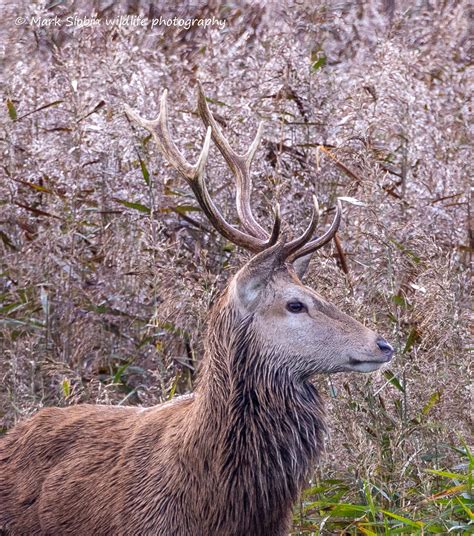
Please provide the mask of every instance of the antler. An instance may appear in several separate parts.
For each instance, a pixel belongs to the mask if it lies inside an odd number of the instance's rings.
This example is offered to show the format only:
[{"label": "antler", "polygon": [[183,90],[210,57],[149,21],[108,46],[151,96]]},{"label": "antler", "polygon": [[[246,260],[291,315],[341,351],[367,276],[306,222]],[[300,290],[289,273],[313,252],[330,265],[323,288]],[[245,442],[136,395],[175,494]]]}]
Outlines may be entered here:
[{"label": "antler", "polygon": [[[242,155],[235,152],[223,134],[208,106],[201,84],[198,81],[198,109],[204,123],[208,127],[202,151],[196,163],[192,166],[184,157],[171,138],[168,125],[167,106],[167,91],[164,89],[160,102],[160,111],[156,120],[146,120],[134,112],[129,106],[125,105],[125,111],[130,118],[151,133],[160,151],[168,161],[187,181],[204,213],[218,232],[231,242],[254,253],[258,253],[276,244],[279,238],[281,222],[279,206],[275,207],[275,216],[272,230],[270,234],[262,228],[253,215],[250,202],[252,186],[250,167],[262,135],[262,122],[258,128],[257,133],[247,152]],[[225,159],[236,179],[236,202],[238,215],[245,232],[240,231],[227,222],[215,205],[209,194],[204,177],[204,170],[208,156],[211,136]],[[337,200],[335,217],[329,229],[320,237],[311,240],[319,220],[319,208],[317,200],[313,195],[313,212],[309,225],[301,236],[283,245],[281,258],[290,262],[312,253],[326,244],[333,238],[337,231],[341,220],[342,212],[341,201]]]},{"label": "antler", "polygon": [[237,212],[242,225],[245,230],[252,235],[264,240],[268,240],[268,233],[262,228],[253,215],[251,207],[251,198],[252,182],[250,174],[250,167],[255,154],[260,142],[263,130],[263,121],[259,124],[256,135],[247,152],[242,155],[235,152],[231,147],[228,141],[224,136],[221,130],[208,106],[201,83],[198,80],[198,111],[205,125],[212,128],[212,138],[223,156],[236,179],[236,198]]},{"label": "antler", "polygon": [[219,233],[233,243],[255,253],[262,251],[275,243],[278,238],[280,226],[279,212],[275,212],[275,220],[272,232],[270,236],[264,231],[257,236],[242,232],[229,224],[218,210],[209,194],[204,178],[204,170],[209,151],[211,132],[211,126],[208,127],[202,151],[196,163],[192,165],[187,161],[172,140],[169,132],[167,112],[167,90],[164,90],[160,102],[160,111],[158,117],[154,120],[147,120],[139,116],[129,107],[125,105],[125,111],[130,118],[151,133],[159,149],[171,165],[183,176],[190,186],[199,204],[209,220]]}]

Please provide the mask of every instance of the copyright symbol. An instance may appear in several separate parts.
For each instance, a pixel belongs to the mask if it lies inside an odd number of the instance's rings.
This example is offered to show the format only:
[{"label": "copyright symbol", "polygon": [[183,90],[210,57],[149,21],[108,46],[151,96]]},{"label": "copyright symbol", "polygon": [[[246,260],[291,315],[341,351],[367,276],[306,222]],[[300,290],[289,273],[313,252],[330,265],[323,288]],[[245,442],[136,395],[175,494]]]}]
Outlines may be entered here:
[{"label": "copyright symbol", "polygon": [[24,25],[27,21],[26,22],[26,18],[19,16],[21,17],[17,17],[15,21],[15,25],[18,26]]}]

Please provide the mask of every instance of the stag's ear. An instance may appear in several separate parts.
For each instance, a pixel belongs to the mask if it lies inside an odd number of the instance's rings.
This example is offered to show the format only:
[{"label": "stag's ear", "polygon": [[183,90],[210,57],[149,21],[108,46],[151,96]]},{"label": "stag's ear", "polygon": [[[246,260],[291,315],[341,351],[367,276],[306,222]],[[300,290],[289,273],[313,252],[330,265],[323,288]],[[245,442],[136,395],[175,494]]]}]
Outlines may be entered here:
[{"label": "stag's ear", "polygon": [[293,268],[295,272],[300,280],[304,280],[303,279],[309,266],[312,255],[312,253],[310,253],[306,255],[297,259],[293,262]]},{"label": "stag's ear", "polygon": [[284,240],[278,242],[272,247],[260,253],[250,260],[236,275],[233,282],[234,290],[240,304],[248,312],[252,312],[258,303],[262,292],[266,287],[276,271],[284,266],[284,258],[282,257]]},{"label": "stag's ear", "polygon": [[246,311],[250,312],[254,310],[259,301],[259,298],[269,281],[271,274],[266,270],[262,269],[261,273],[254,271],[250,273],[242,272],[236,280],[235,285],[236,283],[235,289],[237,293],[239,303],[241,304]]}]

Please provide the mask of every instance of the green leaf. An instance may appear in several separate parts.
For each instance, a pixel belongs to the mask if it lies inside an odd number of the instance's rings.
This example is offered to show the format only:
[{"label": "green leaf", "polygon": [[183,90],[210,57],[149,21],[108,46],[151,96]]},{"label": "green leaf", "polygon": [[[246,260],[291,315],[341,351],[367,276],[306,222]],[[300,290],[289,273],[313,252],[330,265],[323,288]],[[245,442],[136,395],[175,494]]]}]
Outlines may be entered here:
[{"label": "green leaf", "polygon": [[191,205],[180,205],[172,208],[173,212],[179,213],[180,214],[184,214],[187,212],[197,212],[202,210],[200,209],[202,208]]},{"label": "green leaf", "polygon": [[363,505],[356,505],[349,503],[342,503],[330,501],[322,500],[318,500],[307,504],[305,507],[306,510],[318,509],[330,511],[331,515],[336,516],[341,516],[358,517],[363,514],[367,513],[369,510],[367,506]]},{"label": "green leaf", "polygon": [[458,502],[463,509],[467,514],[469,518],[469,519],[474,521],[474,515],[473,513],[467,505],[458,497],[456,497],[457,502]]},{"label": "green leaf", "polygon": [[460,473],[453,473],[453,472],[437,470],[433,469],[426,469],[425,471],[436,475],[441,476],[455,480],[467,480],[469,475],[465,475]]},{"label": "green leaf", "polygon": [[319,56],[319,57],[311,66],[311,71],[315,72],[316,71],[321,68],[325,66],[327,61],[327,57],[323,54]]},{"label": "green leaf", "polygon": [[405,392],[405,388],[402,384],[399,379],[391,370],[387,369],[383,373],[388,382],[390,383],[400,391],[404,393]]},{"label": "green leaf", "polygon": [[419,341],[420,337],[420,336],[416,328],[412,328],[409,334],[404,348],[402,353],[404,354],[410,352],[415,344]]},{"label": "green leaf", "polygon": [[145,163],[141,158],[140,160],[140,164],[142,175],[146,184],[149,186],[150,186],[150,176],[147,168]]},{"label": "green leaf", "polygon": [[408,303],[402,295],[398,294],[394,295],[393,295],[391,299],[397,305],[404,308],[408,308],[409,304]]},{"label": "green leaf", "polygon": [[369,507],[361,505],[356,505],[345,503],[340,503],[335,505],[331,510],[331,515],[339,517],[353,517],[355,518],[360,516],[369,512]]},{"label": "green leaf", "polygon": [[130,363],[126,363],[118,368],[114,375],[113,380],[112,378],[112,383],[117,384],[123,383],[122,382],[122,377],[124,373],[129,367]]},{"label": "green leaf", "polygon": [[405,524],[419,529],[425,525],[426,524],[421,521],[413,521],[407,518],[397,514],[385,510],[381,510],[381,512]]},{"label": "green leaf", "polygon": [[205,99],[208,102],[212,104],[214,104],[220,106],[228,106],[225,102],[217,100],[218,99],[213,99],[209,97],[206,96]]},{"label": "green leaf", "polygon": [[10,99],[7,99],[6,103],[9,116],[12,121],[16,121],[17,119],[17,112],[15,107],[13,103]]},{"label": "green leaf", "polygon": [[435,405],[440,401],[441,396],[441,392],[439,391],[435,391],[430,397],[428,401],[422,409],[422,413],[425,415],[429,413],[429,412],[433,407]]},{"label": "green leaf", "polygon": [[126,207],[129,208],[137,210],[143,213],[150,214],[152,210],[148,207],[142,204],[136,202],[132,202],[116,198],[113,198],[114,201],[121,204]]},{"label": "green leaf", "polygon": [[376,509],[373,496],[372,495],[371,485],[368,481],[364,481],[363,486],[365,497],[373,519],[375,519],[376,513]]},{"label": "green leaf", "polygon": [[6,315],[5,314],[13,312],[20,308],[24,307],[24,303],[22,302],[16,302],[14,303],[8,304],[1,307],[0,308],[0,314]]},{"label": "green leaf", "polygon": [[173,380],[170,390],[168,394],[168,400],[172,400],[175,394],[178,383],[181,376],[181,372],[179,371],[178,371]]},{"label": "green leaf", "polygon": [[64,378],[62,382],[62,389],[64,397],[67,398],[70,396],[71,390],[70,380],[68,378]]},{"label": "green leaf", "polygon": [[231,253],[235,251],[236,249],[235,245],[228,241],[224,244],[223,251],[226,252]]},{"label": "green leaf", "polygon": [[52,194],[54,195],[54,192],[51,190],[42,186],[32,183],[31,182],[19,179],[15,179],[19,182],[35,190],[43,193]]}]

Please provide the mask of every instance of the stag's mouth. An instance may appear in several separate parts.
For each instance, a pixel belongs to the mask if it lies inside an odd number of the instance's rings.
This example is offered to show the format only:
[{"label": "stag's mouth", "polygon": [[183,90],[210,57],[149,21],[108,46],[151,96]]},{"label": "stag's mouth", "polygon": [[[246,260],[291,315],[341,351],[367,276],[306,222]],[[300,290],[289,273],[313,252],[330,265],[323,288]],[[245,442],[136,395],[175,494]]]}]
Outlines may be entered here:
[{"label": "stag's mouth", "polygon": [[351,371],[366,373],[375,371],[391,360],[392,356],[390,355],[386,355],[382,357],[375,360],[361,359],[357,359],[349,356],[349,361],[346,366],[346,370]]}]

